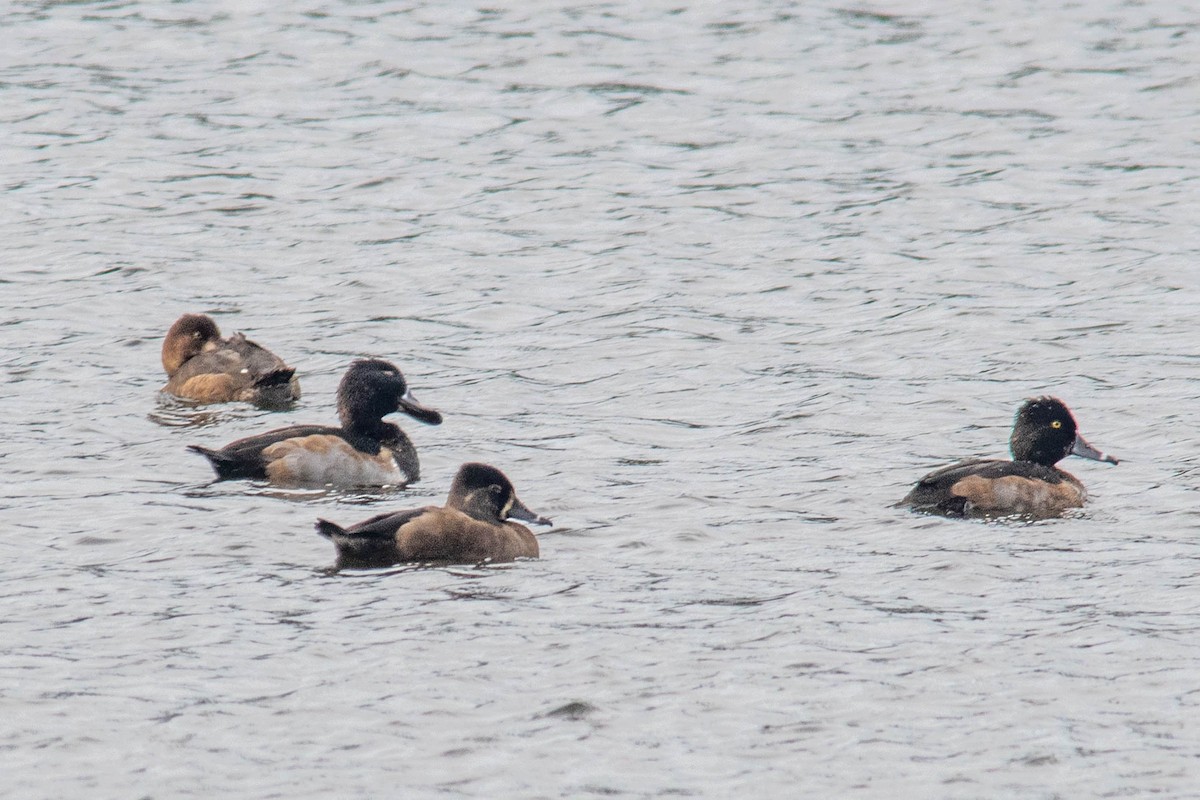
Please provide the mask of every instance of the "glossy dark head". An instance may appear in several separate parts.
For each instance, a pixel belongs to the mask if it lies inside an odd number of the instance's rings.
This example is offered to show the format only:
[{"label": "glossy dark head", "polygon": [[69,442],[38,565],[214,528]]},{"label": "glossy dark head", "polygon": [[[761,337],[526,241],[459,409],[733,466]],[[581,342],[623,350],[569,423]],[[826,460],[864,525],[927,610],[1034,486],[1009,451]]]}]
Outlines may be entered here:
[{"label": "glossy dark head", "polygon": [[345,374],[338,388],[338,400],[339,416],[344,427],[351,430],[375,424],[385,415],[399,411],[403,411],[418,420],[435,426],[442,423],[441,413],[419,404],[409,391],[402,373],[392,363],[379,359],[361,359],[353,362]]},{"label": "glossy dark head", "polygon": [[215,322],[206,315],[189,313],[182,316],[173,323],[164,340],[161,356],[163,367],[168,376],[172,375],[190,358],[201,352],[207,342],[219,340],[221,336],[219,329]]},{"label": "glossy dark head", "polygon": [[480,521],[500,523],[515,519],[536,524],[551,525],[551,521],[532,512],[519,499],[511,482],[501,471],[489,465],[480,463],[465,463],[460,468],[451,487],[446,506],[463,512]]},{"label": "glossy dark head", "polygon": [[1079,433],[1075,419],[1065,404],[1056,398],[1046,396],[1028,399],[1017,411],[1010,441],[1010,449],[1014,460],[1031,462],[1047,466],[1052,466],[1070,454],[1094,460],[1117,464],[1118,460],[1091,446]]}]

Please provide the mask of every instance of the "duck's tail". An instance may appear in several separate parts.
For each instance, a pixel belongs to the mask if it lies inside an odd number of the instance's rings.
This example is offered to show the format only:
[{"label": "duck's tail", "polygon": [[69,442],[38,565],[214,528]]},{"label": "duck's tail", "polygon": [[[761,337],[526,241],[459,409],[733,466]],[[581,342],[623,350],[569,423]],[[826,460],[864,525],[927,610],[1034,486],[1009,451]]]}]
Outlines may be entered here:
[{"label": "duck's tail", "polygon": [[363,569],[387,567],[401,562],[405,560],[397,550],[394,537],[369,528],[364,531],[359,524],[348,530],[328,520],[318,519],[315,525],[317,532],[335,545],[337,553],[337,569]]},{"label": "duck's tail", "polygon": [[220,472],[218,465],[221,459],[221,455],[219,452],[203,446],[197,445],[187,445],[187,449],[200,454],[206,457],[217,471]]},{"label": "duck's tail", "polygon": [[332,522],[322,519],[318,519],[315,525],[317,532],[322,536],[332,541],[336,541],[335,537],[341,537],[346,534],[346,530],[342,527]]},{"label": "duck's tail", "polygon": [[295,368],[290,367],[273,370],[265,373],[255,380],[255,385],[262,388],[269,387],[286,385],[291,381],[295,373]]},{"label": "duck's tail", "polygon": [[245,465],[240,460],[233,458],[222,452],[198,445],[188,445],[187,449],[205,456],[216,473],[218,480],[261,477],[257,471],[247,469]]}]

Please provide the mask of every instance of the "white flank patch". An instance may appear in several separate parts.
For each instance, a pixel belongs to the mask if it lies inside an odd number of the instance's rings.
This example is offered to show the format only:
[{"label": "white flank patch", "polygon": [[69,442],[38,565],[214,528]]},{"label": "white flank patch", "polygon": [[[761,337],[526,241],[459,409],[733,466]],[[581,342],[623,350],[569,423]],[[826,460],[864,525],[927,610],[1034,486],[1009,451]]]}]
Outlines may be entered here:
[{"label": "white flank patch", "polygon": [[332,484],[338,486],[371,486],[404,484],[405,476],[397,466],[390,450],[382,447],[378,455],[371,456],[356,450],[340,437],[325,435],[315,435],[286,440],[270,446],[263,451],[268,463],[267,474],[274,483]]}]

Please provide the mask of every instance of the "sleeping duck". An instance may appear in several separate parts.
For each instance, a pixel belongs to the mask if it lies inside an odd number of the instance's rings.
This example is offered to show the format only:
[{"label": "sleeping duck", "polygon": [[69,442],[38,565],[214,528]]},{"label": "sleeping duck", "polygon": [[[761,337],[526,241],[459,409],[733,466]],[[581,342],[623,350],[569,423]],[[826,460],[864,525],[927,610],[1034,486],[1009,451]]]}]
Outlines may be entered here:
[{"label": "sleeping duck", "polygon": [[284,405],[292,403],[300,397],[299,383],[294,370],[276,355],[239,333],[223,339],[215,322],[204,314],[183,314],[170,328],[163,343],[161,358],[168,380],[162,391],[178,397],[203,403],[245,401],[263,405]]}]

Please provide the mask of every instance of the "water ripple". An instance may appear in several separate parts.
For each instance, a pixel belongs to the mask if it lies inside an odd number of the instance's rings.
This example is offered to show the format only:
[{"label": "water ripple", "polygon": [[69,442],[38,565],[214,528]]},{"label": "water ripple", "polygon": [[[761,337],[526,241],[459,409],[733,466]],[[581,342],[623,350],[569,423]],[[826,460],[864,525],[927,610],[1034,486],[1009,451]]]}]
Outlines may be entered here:
[{"label": "water ripple", "polygon": [[[5,10],[0,116],[7,133],[0,364],[6,484],[0,495],[4,654],[6,783],[16,795],[373,795],[385,784],[413,796],[778,796],[790,793],[935,796],[1190,795],[1194,743],[1196,411],[1194,177],[1194,21],[1178,10],[1130,3],[886,9],[767,2],[745,7],[347,5],[197,8],[120,3],[19,4]],[[414,430],[424,480],[398,492],[283,491],[255,483],[219,482],[183,448],[297,422],[333,422],[336,384],[349,361],[368,354],[393,359],[447,424]],[[980,525],[912,515],[891,506],[927,468],[967,455],[1003,455],[1014,405],[1044,391],[1064,396],[1092,440],[1123,456],[1119,469],[1071,464],[1092,495],[1089,507],[1058,521]],[[457,465],[471,459],[504,467],[527,503],[560,522],[541,536],[543,559],[499,567],[338,571],[313,519],[442,503]],[[160,337],[182,311],[205,311],[286,353],[304,374],[305,398],[290,412],[192,406],[160,397]]]}]

